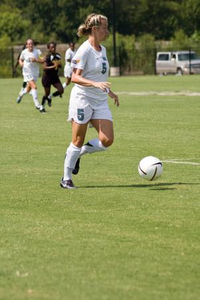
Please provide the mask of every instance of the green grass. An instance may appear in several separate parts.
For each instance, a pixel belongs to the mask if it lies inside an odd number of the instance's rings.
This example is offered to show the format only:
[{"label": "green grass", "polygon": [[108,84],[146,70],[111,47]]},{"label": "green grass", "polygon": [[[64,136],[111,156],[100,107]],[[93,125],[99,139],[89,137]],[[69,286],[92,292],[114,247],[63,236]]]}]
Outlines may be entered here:
[{"label": "green grass", "polygon": [[[47,108],[47,114],[43,115],[36,111],[30,96],[25,96],[19,105],[15,101],[22,83],[22,79],[1,79],[0,120],[1,169],[0,236],[0,300],[44,299],[61,300],[193,300],[200,299],[199,255],[200,251],[199,223],[199,179],[200,165],[164,163],[164,171],[162,177],[154,182],[147,182],[140,178],[137,169],[138,163],[144,156],[153,155],[163,160],[178,159],[183,162],[191,162],[200,163],[200,119],[199,114],[200,96],[166,96],[154,95],[148,96],[120,95],[120,108],[115,107],[109,100],[114,119],[115,135],[115,143],[107,152],[83,156],[81,163],[80,174],[73,178],[78,189],[74,191],[64,190],[59,187],[59,182],[63,172],[63,159],[71,137],[71,127],[66,121],[70,88],[66,90],[62,99],[54,99],[52,108]],[[199,76],[173,76],[159,77],[136,77],[110,78],[113,90],[121,92],[164,91],[183,91],[200,92]],[[96,136],[94,129],[88,129],[87,140]],[[44,94],[39,80],[38,84],[39,98]]]}]

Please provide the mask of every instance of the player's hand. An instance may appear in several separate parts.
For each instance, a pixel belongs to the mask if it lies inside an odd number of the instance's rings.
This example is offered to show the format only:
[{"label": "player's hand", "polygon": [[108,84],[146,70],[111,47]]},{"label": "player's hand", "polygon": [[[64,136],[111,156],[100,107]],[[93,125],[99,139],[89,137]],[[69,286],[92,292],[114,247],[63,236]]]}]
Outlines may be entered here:
[{"label": "player's hand", "polygon": [[59,66],[59,64],[55,61],[53,61],[54,67],[55,65],[55,70],[57,70]]},{"label": "player's hand", "polygon": [[119,100],[117,95],[110,90],[109,90],[108,94],[114,101],[114,103],[118,108],[119,104]]},{"label": "player's hand", "polygon": [[95,82],[94,87],[99,88],[105,92],[106,92],[106,89],[109,89],[111,84],[110,82]]},{"label": "player's hand", "polygon": [[31,57],[33,58],[30,58],[31,63],[32,62],[36,62],[37,61],[35,57]]}]

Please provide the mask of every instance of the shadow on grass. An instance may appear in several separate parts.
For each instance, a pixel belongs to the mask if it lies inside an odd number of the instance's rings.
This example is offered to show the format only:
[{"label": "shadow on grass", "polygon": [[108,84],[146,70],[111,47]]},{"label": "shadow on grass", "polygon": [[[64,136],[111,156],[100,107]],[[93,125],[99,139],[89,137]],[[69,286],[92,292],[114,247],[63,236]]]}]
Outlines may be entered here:
[{"label": "shadow on grass", "polygon": [[182,186],[196,185],[200,185],[200,183],[193,183],[179,182],[176,182],[172,183],[163,183],[141,184],[123,185],[107,185],[83,186],[79,186],[79,188],[92,188],[90,189],[97,188],[150,188],[150,190],[176,190],[177,188],[172,186],[177,186],[184,185]]}]

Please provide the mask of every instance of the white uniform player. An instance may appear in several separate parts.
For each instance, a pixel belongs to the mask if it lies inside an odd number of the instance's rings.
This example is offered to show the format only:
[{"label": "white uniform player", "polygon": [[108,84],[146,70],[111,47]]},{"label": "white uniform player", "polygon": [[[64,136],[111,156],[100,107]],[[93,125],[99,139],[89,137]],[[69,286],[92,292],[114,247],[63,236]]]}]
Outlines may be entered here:
[{"label": "white uniform player", "polygon": [[[91,119],[106,119],[112,121],[112,117],[111,112],[108,106],[108,94],[100,88],[90,87],[83,86],[76,83],[72,90],[70,99],[69,112],[69,121],[73,120],[79,124],[83,124],[87,123]],[[106,82],[109,72],[109,64],[107,59],[105,47],[101,46],[101,51],[96,51],[87,40],[80,47],[74,57],[71,64],[72,68],[83,69],[82,76],[86,79],[92,80],[96,82]]]},{"label": "white uniform player", "polygon": [[71,62],[75,54],[75,44],[73,43],[69,43],[69,47],[66,51],[65,56],[65,60],[64,75],[65,79],[66,77],[66,81],[67,82],[63,83],[63,87],[64,89],[69,85],[71,81],[72,73]]},{"label": "white uniform player", "polygon": [[[84,24],[80,25],[77,33],[80,37],[84,35],[88,36],[88,40],[82,44],[73,58],[71,65],[73,69],[72,76],[72,80],[75,84],[71,92],[69,110],[69,120],[72,121],[72,141],[67,149],[64,164],[64,175],[60,183],[60,187],[68,189],[75,189],[72,179],[72,174],[78,174],[80,167],[80,158],[84,155],[106,150],[114,142],[114,135],[112,117],[108,104],[108,95],[113,99],[115,104],[119,106],[118,96],[110,90],[110,83],[106,81],[109,73],[109,66],[106,54],[106,49],[100,43],[106,39],[109,33],[108,28],[108,22],[106,17],[98,14],[89,14]],[[89,121],[91,123],[98,133],[98,137],[90,140],[84,146],[84,142]]]},{"label": "white uniform player", "polygon": [[29,82],[27,81],[33,80],[36,82],[39,76],[39,64],[31,61],[34,59],[38,60],[41,57],[42,53],[39,49],[35,49],[35,47],[32,52],[29,52],[28,49],[24,49],[21,54],[20,57],[20,58],[24,63],[22,71],[22,73],[24,77],[24,81]]},{"label": "white uniform player", "polygon": [[17,103],[20,103],[23,96],[31,91],[31,95],[32,95],[35,106],[40,112],[44,113],[45,111],[44,107],[39,103],[37,95],[37,89],[36,82],[39,76],[39,63],[44,63],[44,58],[40,55],[42,55],[41,51],[38,49],[34,48],[34,43],[32,39],[28,39],[26,43],[26,49],[23,50],[20,56],[19,60],[19,64],[21,65],[24,78],[24,82],[25,81],[28,83],[26,89],[20,93],[19,97],[17,99]]},{"label": "white uniform player", "polygon": [[71,62],[74,56],[75,52],[76,51],[74,51],[70,48],[68,48],[65,54],[65,62],[64,73],[64,77],[68,77],[71,78],[72,74]]}]

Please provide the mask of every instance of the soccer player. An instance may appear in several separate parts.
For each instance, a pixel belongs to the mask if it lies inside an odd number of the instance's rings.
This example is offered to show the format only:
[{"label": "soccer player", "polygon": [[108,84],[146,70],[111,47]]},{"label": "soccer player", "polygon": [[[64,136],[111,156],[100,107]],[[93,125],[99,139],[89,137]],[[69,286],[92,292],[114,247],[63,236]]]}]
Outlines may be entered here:
[{"label": "soccer player", "polygon": [[[60,183],[60,187],[67,189],[76,189],[72,180],[72,174],[77,174],[79,170],[80,157],[88,153],[89,154],[100,151],[104,151],[113,144],[114,138],[113,124],[112,115],[108,105],[108,95],[113,99],[115,104],[119,106],[118,96],[111,91],[109,82],[106,81],[109,73],[109,66],[106,54],[106,49],[100,43],[106,39],[109,34],[107,17],[102,15],[93,13],[88,16],[83,24],[79,26],[77,33],[79,37],[84,36],[88,36],[88,39],[80,46],[72,60],[72,66],[73,70],[72,75],[72,80],[75,84],[71,92],[69,108],[69,116],[68,120],[72,122],[72,141],[67,149],[64,164],[64,175]],[[98,138],[94,138],[84,145],[84,141],[89,121],[98,133]]]},{"label": "soccer player", "polygon": [[[49,53],[46,57],[46,59],[43,66],[44,72],[42,79],[42,84],[44,88],[45,92],[45,94],[42,100],[42,104],[44,107],[46,99],[48,101],[48,105],[51,106],[52,98],[53,97],[59,96],[61,97],[64,91],[62,84],[59,78],[58,73],[59,68],[61,68],[61,55],[58,53],[56,53],[56,44],[55,42],[51,42],[47,44],[47,47],[49,51]],[[52,94],[50,94],[51,89],[51,85],[52,85],[58,90]]]},{"label": "soccer player", "polygon": [[69,48],[66,50],[65,55],[65,60],[64,75],[65,79],[66,77],[66,81],[67,82],[63,83],[63,87],[64,89],[70,84],[71,80],[72,73],[71,62],[75,54],[75,44],[72,42],[69,43]]},{"label": "soccer player", "polygon": [[23,96],[27,93],[31,92],[36,109],[37,109],[42,113],[46,112],[45,111],[45,110],[41,104],[39,103],[37,95],[37,87],[36,83],[37,79],[39,76],[39,63],[43,63],[44,59],[40,50],[35,48],[34,47],[34,43],[32,39],[28,39],[26,43],[26,49],[23,50],[21,54],[19,59],[19,63],[22,68],[22,72],[24,77],[24,81],[28,83],[26,89],[20,93],[20,95],[17,100],[17,103],[20,103]]}]

